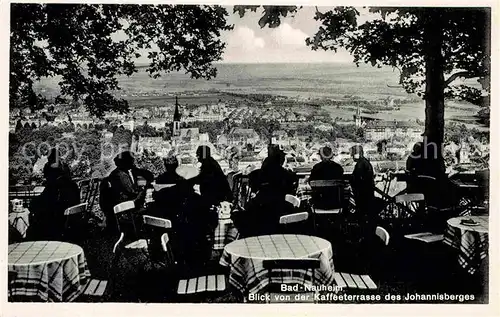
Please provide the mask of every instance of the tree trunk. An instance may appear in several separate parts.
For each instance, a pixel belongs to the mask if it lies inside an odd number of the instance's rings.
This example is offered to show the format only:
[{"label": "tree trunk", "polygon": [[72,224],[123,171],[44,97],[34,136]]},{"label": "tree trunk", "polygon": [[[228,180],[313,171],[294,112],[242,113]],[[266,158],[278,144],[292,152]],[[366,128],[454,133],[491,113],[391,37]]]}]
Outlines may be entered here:
[{"label": "tree trunk", "polygon": [[432,152],[427,153],[429,159],[440,165],[443,161],[442,151],[444,136],[444,90],[445,86],[444,75],[444,59],[442,53],[443,38],[442,33],[443,33],[441,24],[442,18],[441,9],[431,9],[427,16],[424,31],[424,55],[426,71],[425,106],[425,123],[424,144],[432,144]]}]

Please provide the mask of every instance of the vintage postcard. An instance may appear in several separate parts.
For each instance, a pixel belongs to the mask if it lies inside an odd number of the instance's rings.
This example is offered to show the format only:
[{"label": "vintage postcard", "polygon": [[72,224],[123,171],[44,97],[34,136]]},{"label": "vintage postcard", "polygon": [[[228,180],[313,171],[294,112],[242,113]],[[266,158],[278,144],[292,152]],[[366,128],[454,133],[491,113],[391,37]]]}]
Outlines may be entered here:
[{"label": "vintage postcard", "polygon": [[400,6],[254,5],[146,3],[98,3],[12,2],[4,5],[8,16],[8,114],[8,237],[4,261],[6,304],[59,303],[85,303],[103,308],[95,303],[208,304],[211,308],[243,303],[247,312],[281,304],[302,303],[322,308],[354,303],[355,309],[371,304],[402,304],[410,310],[418,304],[454,304],[447,307],[482,308],[496,301],[489,284],[494,266],[490,259],[490,155],[492,148],[490,121],[493,36],[492,21],[496,9],[491,5],[463,6]]}]

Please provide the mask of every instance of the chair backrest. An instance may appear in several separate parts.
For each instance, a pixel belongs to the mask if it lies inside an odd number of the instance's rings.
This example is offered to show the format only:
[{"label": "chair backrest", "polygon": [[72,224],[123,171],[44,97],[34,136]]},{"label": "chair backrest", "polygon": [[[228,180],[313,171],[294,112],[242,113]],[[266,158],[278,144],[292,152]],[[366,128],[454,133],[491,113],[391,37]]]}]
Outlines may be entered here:
[{"label": "chair backrest", "polygon": [[100,189],[101,179],[97,178],[92,178],[90,182],[90,185],[89,190],[86,196],[84,201],[87,202],[87,210],[91,212],[100,194]]},{"label": "chair backrest", "polygon": [[279,222],[280,224],[284,224],[295,223],[307,220],[309,215],[307,212],[299,212],[301,213],[297,213],[281,216]]},{"label": "chair backrest", "polygon": [[164,233],[161,237],[161,242],[162,248],[164,252],[168,252],[168,248],[167,248],[169,240],[169,238],[168,233]]},{"label": "chair backrest", "polygon": [[67,216],[76,214],[81,213],[86,211],[87,207],[87,203],[85,202],[68,208],[64,211],[64,215]]},{"label": "chair backrest", "polygon": [[171,247],[169,245],[169,237],[167,233],[163,233],[160,239],[161,241],[161,248],[163,252],[164,258],[165,261],[167,265],[174,264],[175,264],[175,258],[172,251]]},{"label": "chair backrest", "polygon": [[384,227],[377,226],[376,228],[376,232],[375,232],[378,237],[383,241],[385,245],[388,245],[389,243],[390,238],[389,234],[386,229],[382,228]]},{"label": "chair backrest", "polygon": [[172,228],[172,224],[170,220],[162,218],[146,215],[144,215],[143,218],[144,224],[146,225],[155,227],[160,228],[168,229]]},{"label": "chair backrest", "polygon": [[407,194],[399,195],[395,197],[395,202],[398,203],[403,203],[420,202],[425,200],[424,194],[420,193],[413,193],[411,194]]},{"label": "chair backrest", "polygon": [[344,205],[344,196],[346,185],[346,180],[311,180],[309,183],[311,187],[312,191],[311,197],[312,199],[312,203],[316,208],[323,209],[331,209],[342,208]]},{"label": "chair backrest", "polygon": [[117,241],[114,245],[113,250],[113,254],[116,254],[118,250],[119,251],[122,244],[124,240],[125,234],[122,232],[121,231],[119,239]]},{"label": "chair backrest", "polygon": [[297,208],[300,207],[301,201],[298,197],[294,196],[295,195],[286,194],[285,199],[286,201],[290,203],[295,207]]},{"label": "chair backrest", "polygon": [[77,182],[77,185],[80,191],[80,197],[82,201],[87,201],[88,196],[90,191],[91,179],[85,179]]},{"label": "chair backrest", "polygon": [[158,192],[159,191],[165,188],[167,188],[175,186],[175,184],[153,184],[154,191]]},{"label": "chair backrest", "polygon": [[425,175],[419,175],[418,174],[417,179],[423,180],[434,181],[438,180],[436,178],[431,176]]},{"label": "chair backrest", "polygon": [[127,211],[128,211],[135,208],[135,202],[133,201],[127,201],[123,202],[114,206],[114,213],[117,214]]}]

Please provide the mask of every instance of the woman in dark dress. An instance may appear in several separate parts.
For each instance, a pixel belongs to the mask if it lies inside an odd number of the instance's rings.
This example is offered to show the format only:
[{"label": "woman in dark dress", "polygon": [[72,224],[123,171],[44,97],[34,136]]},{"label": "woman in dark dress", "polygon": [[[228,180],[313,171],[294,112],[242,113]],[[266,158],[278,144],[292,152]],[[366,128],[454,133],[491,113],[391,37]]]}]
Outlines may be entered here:
[{"label": "woman in dark dress", "polygon": [[42,193],[31,202],[30,211],[30,231],[29,238],[37,240],[57,240],[61,239],[64,227],[65,219],[64,212],[67,208],[80,204],[80,192],[76,183],[71,179],[68,166],[61,160],[57,152],[53,150],[43,170],[46,180],[45,187]]}]

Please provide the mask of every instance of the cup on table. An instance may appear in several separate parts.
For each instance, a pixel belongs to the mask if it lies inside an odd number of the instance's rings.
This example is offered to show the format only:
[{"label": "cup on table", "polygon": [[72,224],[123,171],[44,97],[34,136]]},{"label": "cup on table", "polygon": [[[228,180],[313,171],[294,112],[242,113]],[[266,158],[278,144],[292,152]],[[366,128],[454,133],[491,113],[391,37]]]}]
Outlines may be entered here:
[{"label": "cup on table", "polygon": [[196,193],[200,195],[201,195],[200,189],[200,185],[199,184],[195,184],[193,187],[193,188],[195,192]]},{"label": "cup on table", "polygon": [[10,201],[11,205],[11,210],[14,212],[20,212],[24,210],[24,205],[22,200],[20,199],[13,199]]},{"label": "cup on table", "polygon": [[230,217],[232,204],[230,202],[224,201],[225,202],[221,202],[219,207],[218,209],[219,217],[222,218],[228,218]]}]

